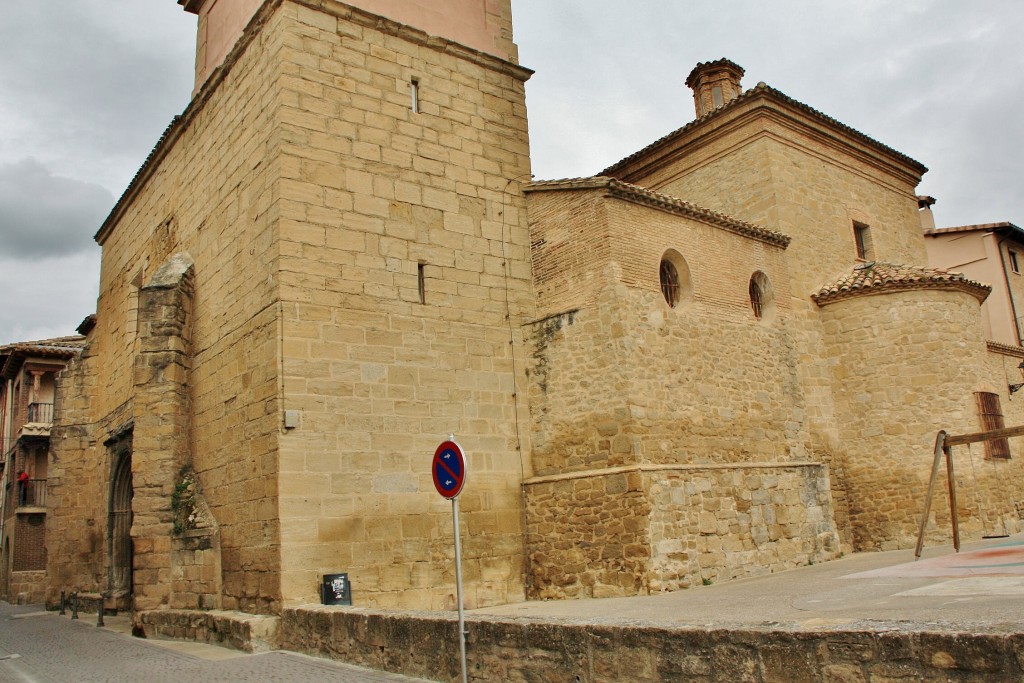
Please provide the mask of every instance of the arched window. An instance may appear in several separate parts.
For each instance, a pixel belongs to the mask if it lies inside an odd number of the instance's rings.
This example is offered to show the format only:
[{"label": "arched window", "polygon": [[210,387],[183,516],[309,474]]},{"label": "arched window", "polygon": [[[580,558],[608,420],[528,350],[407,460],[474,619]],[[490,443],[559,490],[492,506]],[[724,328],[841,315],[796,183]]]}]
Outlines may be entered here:
[{"label": "arched window", "polygon": [[748,293],[751,308],[756,319],[765,324],[772,322],[774,318],[775,308],[774,293],[770,282],[764,272],[758,271],[751,276],[748,287]]},{"label": "arched window", "polygon": [[751,278],[749,285],[749,294],[751,305],[755,316],[759,321],[762,317],[763,313],[763,297],[761,289],[755,278]]},{"label": "arched window", "polygon": [[670,307],[674,307],[679,303],[680,295],[680,285],[678,272],[673,264],[670,261],[662,259],[660,266],[660,281],[662,293],[666,301]]},{"label": "arched window", "polygon": [[675,308],[688,299],[692,292],[689,269],[684,258],[676,250],[667,250],[661,259],[659,269],[659,277],[661,292],[666,302],[670,307]]}]

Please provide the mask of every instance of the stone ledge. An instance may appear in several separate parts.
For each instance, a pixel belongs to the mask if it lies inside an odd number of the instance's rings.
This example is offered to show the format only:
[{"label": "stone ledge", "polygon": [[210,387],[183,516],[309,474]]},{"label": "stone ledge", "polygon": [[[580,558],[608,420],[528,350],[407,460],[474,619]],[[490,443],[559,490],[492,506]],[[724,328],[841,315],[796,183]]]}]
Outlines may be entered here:
[{"label": "stone ledge", "polygon": [[[639,622],[594,624],[568,620],[472,616],[467,621],[468,666],[471,680],[541,680],[559,683],[627,680],[639,683],[674,680],[714,683],[786,681],[790,683],[819,683],[823,680],[871,683],[896,680],[939,680],[956,683],[984,680],[1024,680],[1024,633],[998,631],[986,632],[913,628],[904,623],[863,622],[845,627],[816,629],[782,624],[760,627],[669,627]],[[305,606],[284,610],[282,618],[282,646],[289,650],[335,659],[357,665],[434,680],[458,680],[459,662],[456,616],[448,613],[387,612],[355,608]]]},{"label": "stone ledge", "polygon": [[272,651],[279,648],[280,617],[221,610],[202,611],[192,610],[148,610],[137,612],[134,616],[134,625],[142,630],[146,638],[173,640],[186,640],[222,646],[251,653]]},{"label": "stone ledge", "polygon": [[797,468],[816,468],[825,467],[825,463],[810,461],[795,461],[791,462],[764,462],[716,463],[694,464],[651,464],[618,466],[605,468],[531,477],[523,482],[526,486],[552,482],[608,476],[618,474],[640,472],[648,473],[659,472],[670,472],[728,470],[788,469]]}]

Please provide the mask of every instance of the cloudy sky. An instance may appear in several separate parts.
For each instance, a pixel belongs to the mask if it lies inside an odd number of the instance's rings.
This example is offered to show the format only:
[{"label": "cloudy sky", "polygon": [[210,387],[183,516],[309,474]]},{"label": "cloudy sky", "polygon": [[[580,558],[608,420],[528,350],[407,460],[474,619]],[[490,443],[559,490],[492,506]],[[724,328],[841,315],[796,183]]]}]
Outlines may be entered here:
[{"label": "cloudy sky", "polygon": [[[746,68],[745,88],[763,81],[922,162],[931,169],[918,191],[939,198],[934,211],[940,226],[1009,220],[1024,226],[1024,123],[1024,51],[1019,48],[1024,6],[1019,0],[676,0],[512,0],[522,63],[537,71],[527,87],[535,175],[540,179],[592,174],[693,119],[693,103],[683,79],[697,62],[727,57]],[[173,116],[186,107],[192,88],[195,20],[172,0],[38,0],[6,3],[0,27],[0,343],[68,334],[95,308],[100,254],[92,236]]]}]

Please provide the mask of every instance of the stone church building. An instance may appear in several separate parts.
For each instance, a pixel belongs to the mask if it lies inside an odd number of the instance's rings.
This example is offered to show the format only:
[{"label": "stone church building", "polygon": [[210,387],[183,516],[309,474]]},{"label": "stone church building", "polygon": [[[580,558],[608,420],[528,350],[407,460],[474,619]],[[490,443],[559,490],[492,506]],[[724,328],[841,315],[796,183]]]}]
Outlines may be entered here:
[{"label": "stone church building", "polygon": [[[926,168],[919,163],[763,83],[744,91],[741,67],[725,59],[697,65],[686,80],[694,93],[697,119],[590,178],[532,182],[524,87],[532,72],[517,63],[510,0],[178,0],[200,18],[194,100],[168,129],[95,236],[103,251],[99,301],[87,348],[62,376],[52,437],[46,543],[50,601],[63,589],[105,592],[109,604],[136,610],[217,608],[275,615],[285,606],[317,602],[323,574],[348,572],[357,606],[452,609],[455,590],[450,506],[433,489],[429,465],[436,445],[453,434],[468,454],[469,479],[461,499],[467,607],[539,598],[647,594],[822,562],[847,551],[912,545],[938,428],[960,434],[1024,420],[1010,392],[1024,348],[984,340],[980,309],[991,288],[956,273],[929,268],[916,189]],[[1021,454],[1011,446],[988,453],[975,447],[978,477],[960,482],[963,532],[1019,527]],[[936,504],[931,534],[948,539],[949,519]]]}]

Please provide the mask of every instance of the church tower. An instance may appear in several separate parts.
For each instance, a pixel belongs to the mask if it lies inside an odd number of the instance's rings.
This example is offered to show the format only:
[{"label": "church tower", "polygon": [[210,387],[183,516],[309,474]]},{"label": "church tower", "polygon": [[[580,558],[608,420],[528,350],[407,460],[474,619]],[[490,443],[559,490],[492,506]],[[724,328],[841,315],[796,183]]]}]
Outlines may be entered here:
[{"label": "church tower", "polygon": [[[517,64],[508,0],[179,0],[186,11],[198,14],[196,92],[186,112],[176,117],[96,235],[102,254],[100,297],[88,362],[78,365],[76,385],[89,388],[89,411],[61,443],[53,494],[65,502],[48,558],[52,594],[74,584],[84,591],[112,591],[111,576],[131,576],[117,586],[137,611],[201,607],[277,615],[285,606],[319,601],[323,575],[347,572],[356,605],[440,610],[454,606],[450,505],[433,490],[429,465],[437,444],[454,434],[466,452],[470,477],[462,496],[467,607],[512,602],[525,595],[521,481],[528,475],[525,391],[523,324],[534,316],[528,230],[521,184],[531,176],[524,87],[531,72]],[[116,513],[131,518],[129,539],[91,525]],[[112,503],[112,472],[125,496]],[[131,549],[114,563],[106,547]]]},{"label": "church tower", "polygon": [[[518,62],[517,48],[512,40],[511,0],[369,0],[350,0],[346,4],[480,51],[513,62]],[[246,26],[263,4],[265,0],[177,0],[183,9],[198,16],[195,91],[199,90],[213,71],[219,66],[242,34]]]}]

